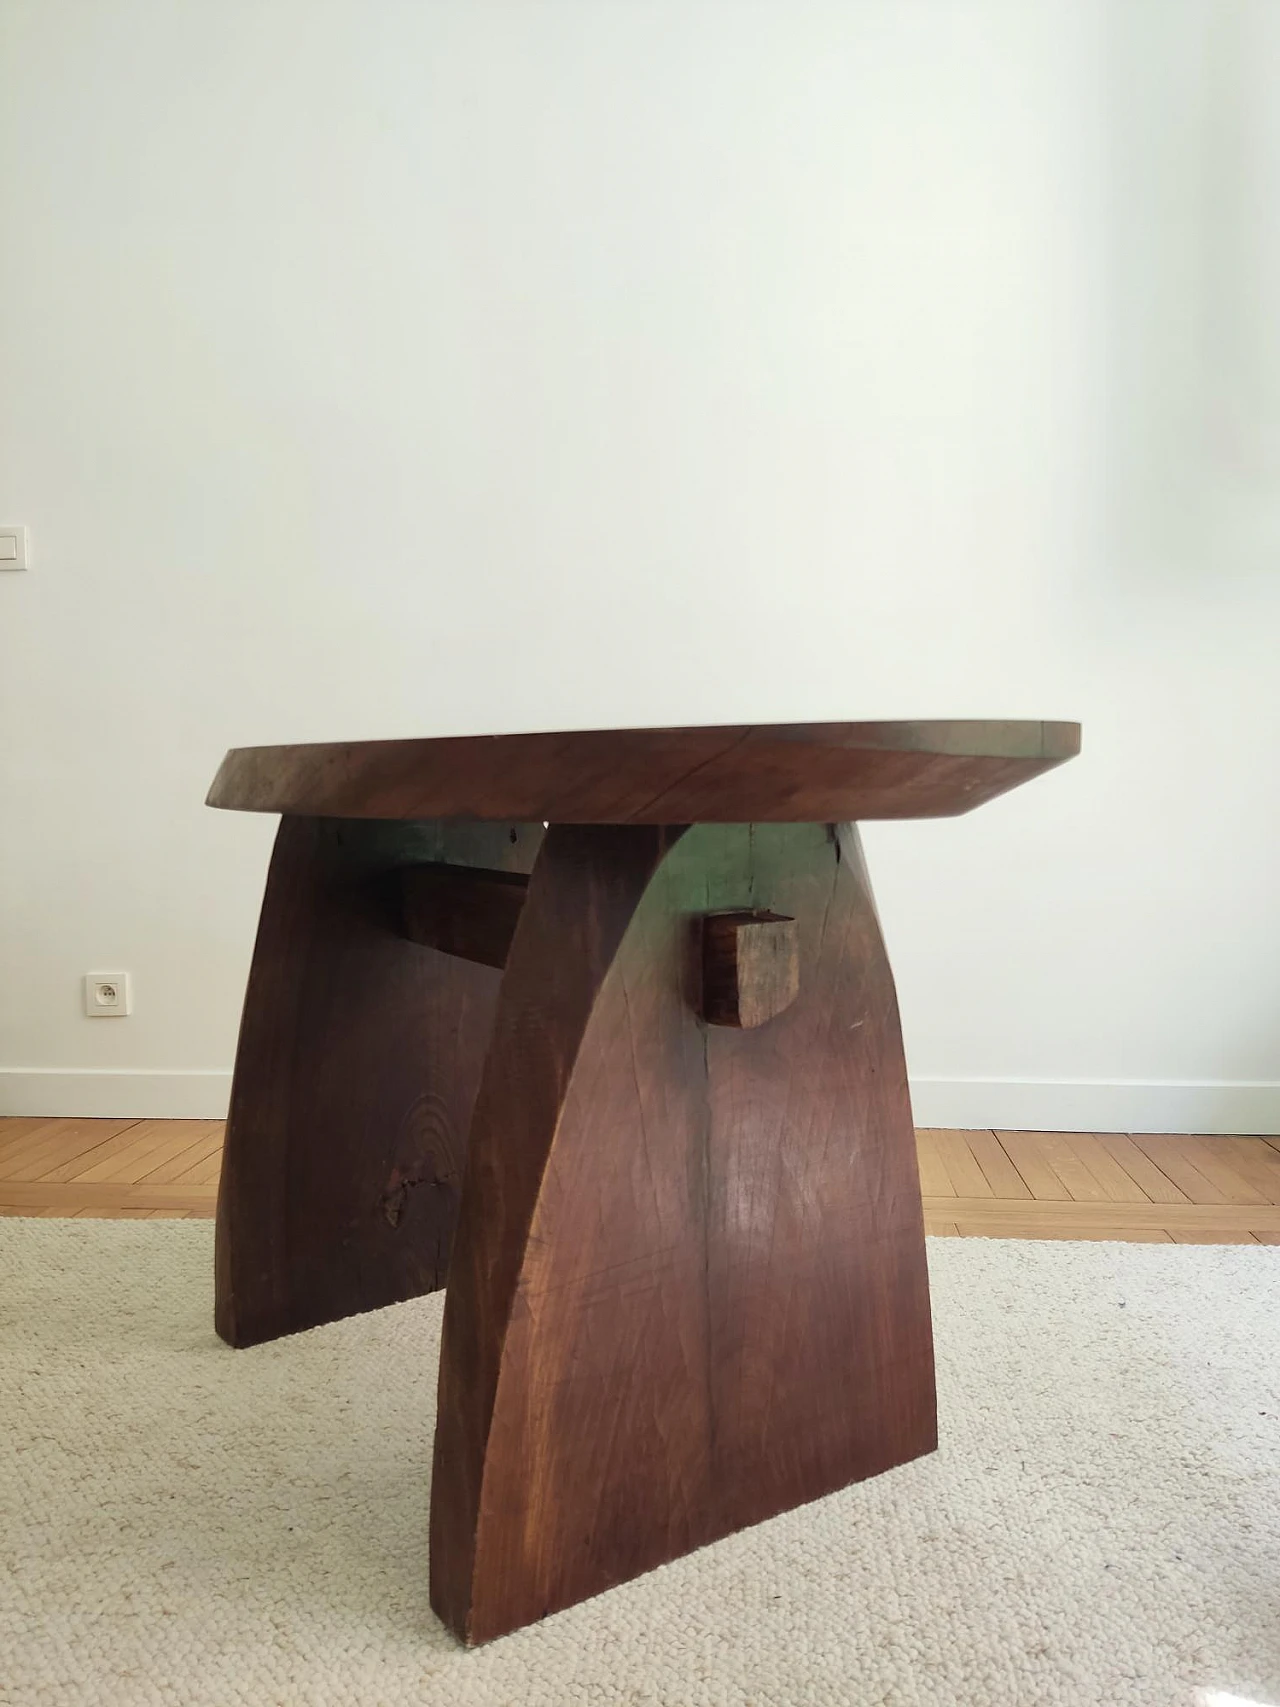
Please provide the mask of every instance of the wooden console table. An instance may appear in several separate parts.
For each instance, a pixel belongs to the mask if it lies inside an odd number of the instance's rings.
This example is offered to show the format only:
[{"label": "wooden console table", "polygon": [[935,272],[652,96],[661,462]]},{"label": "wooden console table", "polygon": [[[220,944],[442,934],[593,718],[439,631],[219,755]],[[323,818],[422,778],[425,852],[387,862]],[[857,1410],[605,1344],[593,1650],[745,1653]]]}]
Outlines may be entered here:
[{"label": "wooden console table", "polygon": [[491,1639],[733,1531],[924,1454],[936,1446],[933,1358],[919,1182],[896,1002],[855,821],[964,813],[1077,753],[1078,724],[951,722],[607,731],[244,749],[227,754],[208,799],[216,807],[283,814],[267,884],[241,1028],[218,1208],[215,1323],[239,1347],[446,1287],[431,1509],[431,1604],[466,1642]]}]

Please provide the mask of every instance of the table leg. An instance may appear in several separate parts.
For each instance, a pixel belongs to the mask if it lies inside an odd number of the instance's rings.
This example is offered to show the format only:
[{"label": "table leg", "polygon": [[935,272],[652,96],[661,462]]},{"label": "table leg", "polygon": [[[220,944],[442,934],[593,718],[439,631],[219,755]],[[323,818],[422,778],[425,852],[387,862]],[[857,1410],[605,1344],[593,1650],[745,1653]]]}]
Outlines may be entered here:
[{"label": "table leg", "polygon": [[[510,950],[473,1115],[445,1309],[431,1520],[431,1599],[440,1616],[467,1642],[485,1641],[740,1528],[932,1450],[936,1443],[932,1348],[920,1193],[896,1001],[856,831],[819,825],[551,827],[539,856]],[[795,920],[799,967],[795,999],[755,1029],[706,1024],[700,1016],[701,915],[730,909]]]},{"label": "table leg", "polygon": [[216,1249],[216,1327],[225,1340],[242,1347],[442,1286],[458,1202],[467,1128],[493,1019],[501,973],[493,967],[426,949],[402,935],[399,879],[402,868],[431,861],[527,872],[542,838],[542,825],[403,824],[288,817],[281,822],[268,879],[241,1027],[219,1195]]}]

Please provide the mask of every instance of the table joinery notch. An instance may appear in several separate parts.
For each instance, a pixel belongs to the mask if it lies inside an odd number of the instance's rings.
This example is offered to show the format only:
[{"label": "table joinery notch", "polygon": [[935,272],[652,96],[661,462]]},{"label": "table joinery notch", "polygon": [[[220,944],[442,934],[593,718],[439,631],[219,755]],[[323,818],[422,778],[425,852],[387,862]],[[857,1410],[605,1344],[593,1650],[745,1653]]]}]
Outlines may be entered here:
[{"label": "table joinery notch", "polygon": [[504,969],[528,889],[528,874],[434,863],[403,868],[399,874],[402,929],[409,940],[444,953],[497,969]]}]

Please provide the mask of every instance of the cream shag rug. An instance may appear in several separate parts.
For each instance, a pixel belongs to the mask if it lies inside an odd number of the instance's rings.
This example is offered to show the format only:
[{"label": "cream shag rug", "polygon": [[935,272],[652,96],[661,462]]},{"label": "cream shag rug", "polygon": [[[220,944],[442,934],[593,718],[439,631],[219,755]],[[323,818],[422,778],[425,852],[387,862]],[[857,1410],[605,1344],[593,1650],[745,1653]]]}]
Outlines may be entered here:
[{"label": "cream shag rug", "polygon": [[481,1650],[465,1653],[433,1618],[427,1602],[426,1532],[440,1298],[425,1299],[236,1354],[211,1332],[212,1229],[207,1223],[0,1221],[0,1701],[25,1704],[495,1704],[517,1707],[856,1704],[1213,1704],[1280,1700],[1280,1248],[932,1241],[942,1445],[938,1455],[753,1529]]}]

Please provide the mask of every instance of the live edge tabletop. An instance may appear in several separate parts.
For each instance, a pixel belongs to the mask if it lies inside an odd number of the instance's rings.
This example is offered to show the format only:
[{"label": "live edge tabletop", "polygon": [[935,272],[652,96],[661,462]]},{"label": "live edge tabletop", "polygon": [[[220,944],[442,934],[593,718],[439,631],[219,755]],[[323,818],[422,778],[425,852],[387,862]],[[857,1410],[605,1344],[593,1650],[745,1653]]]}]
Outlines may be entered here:
[{"label": "live edge tabletop", "polygon": [[445,1287],[430,1531],[431,1604],[465,1642],[494,1638],[748,1525],[929,1452],[937,1445],[933,1355],[919,1178],[895,994],[856,828],[858,819],[937,817],[967,812],[1076,754],[1076,723],[955,721],[570,732],[237,749],[226,756],[208,798],[212,806],[280,814],[241,1025],[218,1206],[215,1325],[230,1344],[245,1346]]}]

